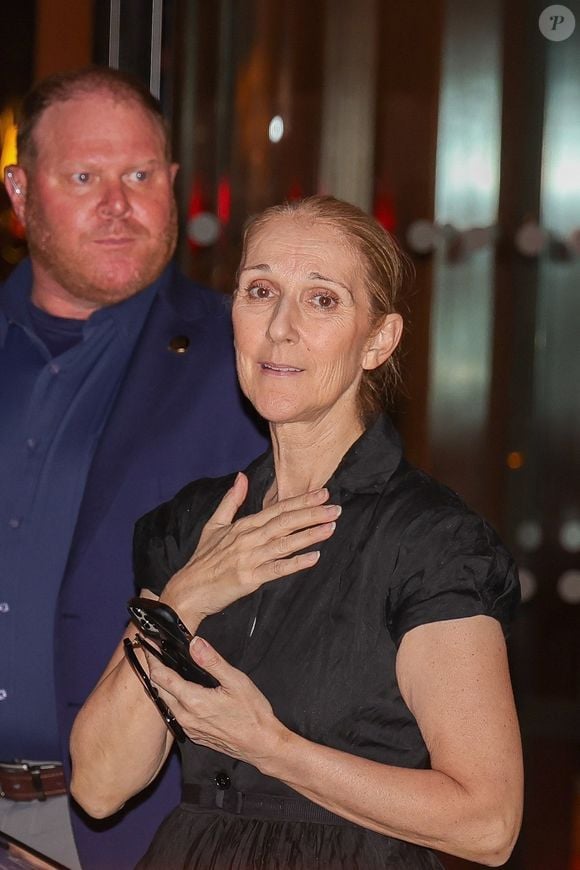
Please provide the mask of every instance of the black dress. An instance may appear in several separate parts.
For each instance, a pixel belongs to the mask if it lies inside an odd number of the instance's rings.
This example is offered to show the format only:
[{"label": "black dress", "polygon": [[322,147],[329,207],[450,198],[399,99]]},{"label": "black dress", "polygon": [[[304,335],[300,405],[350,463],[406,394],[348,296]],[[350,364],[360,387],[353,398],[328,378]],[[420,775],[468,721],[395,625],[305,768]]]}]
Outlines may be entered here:
[{"label": "black dress", "polygon": [[[404,460],[398,436],[387,418],[381,418],[349,449],[329,483],[330,501],[343,507],[334,535],[321,546],[321,558],[314,568],[271,583],[202,622],[199,632],[233,665],[247,673],[272,704],[275,714],[291,730],[313,741],[389,765],[427,769],[430,759],[416,722],[400,695],[395,672],[396,651],[405,632],[423,623],[486,614],[500,620],[505,630],[519,601],[519,587],[512,560],[490,527],[453,493]],[[374,833],[356,825],[257,817],[254,813],[237,815],[242,795],[298,796],[291,788],[258,772],[253,766],[188,742],[182,750],[184,784],[193,784],[212,796],[212,807],[182,803],[162,825],[139,868],[198,868],[202,870],[315,870],[357,870],[440,868],[436,855],[426,849]],[[235,476],[193,482],[170,501],[140,520],[135,531],[135,570],[138,584],[159,594],[170,577],[194,553],[202,528]],[[250,490],[240,516],[258,512],[274,474],[271,452],[256,460],[248,470]]]}]

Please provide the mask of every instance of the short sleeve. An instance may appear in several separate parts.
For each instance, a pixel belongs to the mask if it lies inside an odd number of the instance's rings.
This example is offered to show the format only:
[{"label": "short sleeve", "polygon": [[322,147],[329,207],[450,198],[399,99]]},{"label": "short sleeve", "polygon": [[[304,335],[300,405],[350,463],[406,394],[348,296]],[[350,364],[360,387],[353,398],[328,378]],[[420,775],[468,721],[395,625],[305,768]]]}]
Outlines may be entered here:
[{"label": "short sleeve", "polygon": [[135,525],[133,539],[133,562],[136,591],[146,588],[159,596],[168,581],[188,560],[195,551],[204,526],[235,477],[233,474],[220,478],[195,481],[184,488],[172,499],[140,518]]},{"label": "short sleeve", "polygon": [[469,511],[448,509],[440,511],[426,511],[406,532],[402,538],[397,561],[387,599],[386,614],[388,626],[397,647],[408,630],[423,624],[478,615],[488,615],[498,620],[507,635],[520,599],[520,590],[516,567],[512,558],[491,527],[480,517]]}]

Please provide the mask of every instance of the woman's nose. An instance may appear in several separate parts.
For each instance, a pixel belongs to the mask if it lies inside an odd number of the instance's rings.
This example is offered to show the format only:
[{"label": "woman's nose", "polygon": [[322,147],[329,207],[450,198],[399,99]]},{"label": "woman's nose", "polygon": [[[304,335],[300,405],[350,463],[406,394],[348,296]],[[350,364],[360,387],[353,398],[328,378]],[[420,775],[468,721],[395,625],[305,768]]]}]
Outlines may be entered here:
[{"label": "woman's nose", "polygon": [[273,310],[271,318],[268,325],[267,333],[268,337],[272,343],[289,342],[295,343],[298,339],[299,335],[296,322],[297,320],[297,314],[291,301],[286,299],[280,299]]}]

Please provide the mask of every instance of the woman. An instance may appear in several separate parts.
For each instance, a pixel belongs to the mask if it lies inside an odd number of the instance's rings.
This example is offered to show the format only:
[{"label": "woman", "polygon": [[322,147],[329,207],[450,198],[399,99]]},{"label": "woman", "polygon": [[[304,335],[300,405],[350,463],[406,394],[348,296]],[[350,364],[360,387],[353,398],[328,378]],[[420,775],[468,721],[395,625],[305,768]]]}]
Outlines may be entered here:
[{"label": "woman", "polygon": [[[397,436],[383,410],[384,398],[397,379],[395,355],[403,324],[395,306],[403,264],[393,240],[361,210],[331,198],[315,197],[267,210],[248,225],[233,308],[238,373],[243,391],[270,426],[273,449],[241,475],[193,483],[138,524],[135,540],[136,575],[145,592],[171,605],[196,636],[190,653],[221,685],[213,690],[191,684],[147,655],[150,678],[189,738],[183,749],[184,802],[165,821],[140,866],[144,868],[433,868],[441,866],[432,848],[496,866],[506,861],[519,830],[522,795],[521,750],[502,634],[519,598],[512,562],[491,529],[453,494],[405,462]],[[157,775],[173,739],[119,650],[77,720],[72,739],[74,796],[92,815],[111,814]]]}]

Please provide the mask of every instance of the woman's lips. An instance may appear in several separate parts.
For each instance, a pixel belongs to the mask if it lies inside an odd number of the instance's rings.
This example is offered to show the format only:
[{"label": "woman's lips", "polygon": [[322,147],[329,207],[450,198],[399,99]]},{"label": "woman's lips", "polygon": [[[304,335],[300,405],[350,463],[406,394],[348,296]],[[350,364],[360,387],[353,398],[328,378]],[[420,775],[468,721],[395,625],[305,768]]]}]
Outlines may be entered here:
[{"label": "woman's lips", "polygon": [[281,364],[277,364],[269,362],[261,362],[260,365],[262,370],[273,375],[291,375],[300,373],[304,371],[303,369],[297,367]]}]

